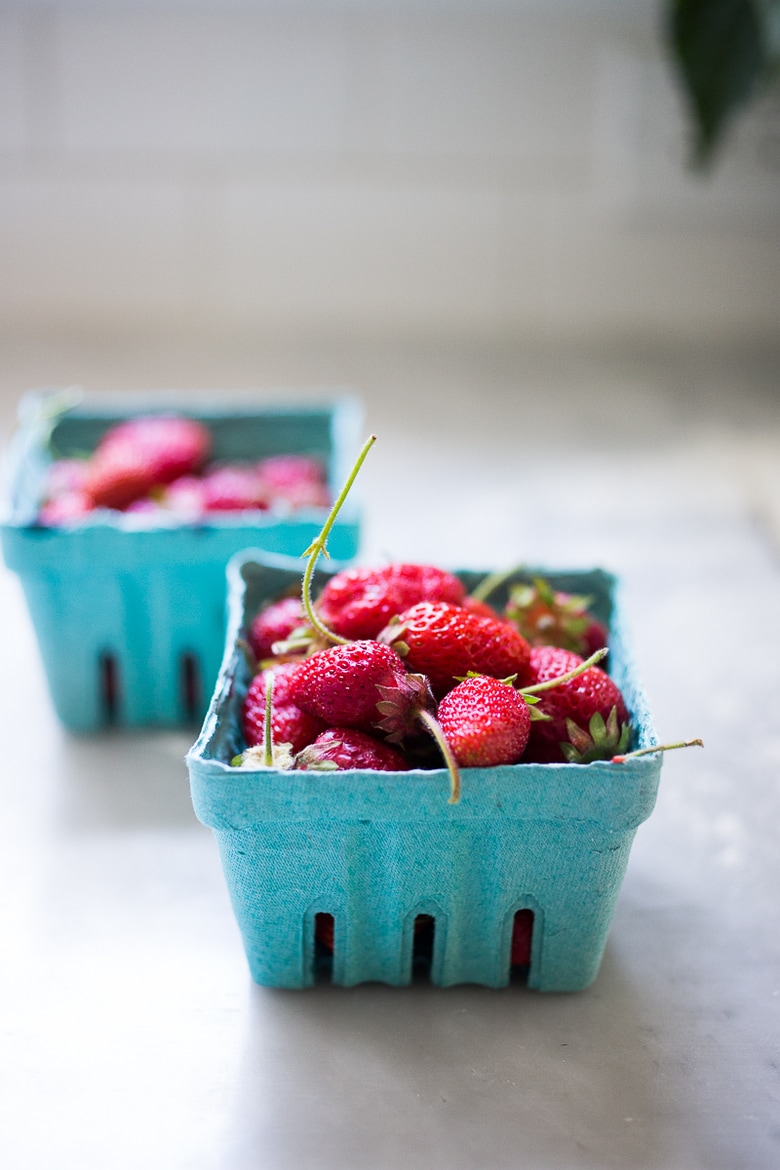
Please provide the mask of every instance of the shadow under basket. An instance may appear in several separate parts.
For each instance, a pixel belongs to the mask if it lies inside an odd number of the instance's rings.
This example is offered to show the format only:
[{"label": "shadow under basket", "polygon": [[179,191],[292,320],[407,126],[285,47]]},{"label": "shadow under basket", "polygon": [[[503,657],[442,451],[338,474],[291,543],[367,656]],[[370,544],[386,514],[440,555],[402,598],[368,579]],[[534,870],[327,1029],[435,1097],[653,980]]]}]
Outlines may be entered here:
[{"label": "shadow under basket", "polygon": [[[300,453],[318,457],[326,467],[332,494],[339,490],[359,449],[362,412],[356,399],[345,397],[300,406],[236,404],[181,394],[84,397],[51,421],[57,395],[29,395],[20,406],[20,426],[12,445],[10,515],[0,529],[5,563],[19,574],[33,622],[56,712],[65,726],[74,731],[94,731],[106,726],[175,726],[202,721],[218,672],[225,645],[225,566],[233,553],[250,546],[298,557],[322,528],[328,509],[213,514],[206,523],[150,522],[145,518],[101,508],[78,524],[49,528],[36,523],[45,475],[54,453],[63,458],[93,450],[103,433],[116,422],[142,414],[176,412],[207,423],[213,436],[213,460],[256,461],[273,454]],[[333,559],[346,562],[356,555],[360,523],[355,505],[349,500],[334,526],[329,546]]]},{"label": "shadow under basket", "polygon": [[[240,641],[256,611],[299,578],[299,565],[252,551],[234,557],[229,567],[229,625],[227,647],[217,687],[200,736],[187,758],[194,808],[199,819],[213,830],[253,979],[272,988],[305,988],[325,979],[344,986],[373,980],[400,986],[425,978],[440,987],[469,982],[497,988],[519,981],[543,991],[575,991],[587,987],[597,974],[635,830],[654,807],[663,755],[654,753],[619,764],[535,764],[463,769],[461,802],[449,805],[449,777],[445,768],[397,773],[363,771],[307,772],[232,768],[229,761],[241,750],[240,709],[252,674]],[[614,578],[605,573],[540,571],[559,589],[593,596],[595,613],[610,627],[610,671],[623,692],[634,726],[633,747],[656,743],[645,699],[636,681],[621,630]],[[470,590],[484,573],[460,572]]]}]

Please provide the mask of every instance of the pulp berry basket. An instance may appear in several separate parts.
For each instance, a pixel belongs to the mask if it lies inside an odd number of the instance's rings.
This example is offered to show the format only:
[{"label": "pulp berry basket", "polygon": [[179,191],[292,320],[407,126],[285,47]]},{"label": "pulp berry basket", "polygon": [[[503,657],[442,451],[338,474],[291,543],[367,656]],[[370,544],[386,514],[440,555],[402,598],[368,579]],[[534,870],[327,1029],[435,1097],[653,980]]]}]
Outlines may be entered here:
[{"label": "pulp berry basket", "polygon": [[[219,670],[225,639],[225,564],[236,551],[249,546],[298,555],[321,529],[327,510],[314,507],[283,513],[257,511],[215,514],[206,522],[188,524],[99,509],[76,524],[49,528],[36,523],[44,478],[51,459],[90,452],[113,423],[142,414],[176,412],[205,422],[212,433],[214,460],[257,460],[280,453],[303,453],[323,460],[332,492],[338,490],[354,460],[361,438],[361,409],[353,397],[339,396],[307,405],[257,405],[189,395],[78,396],[61,410],[62,394],[27,395],[20,407],[20,424],[10,452],[10,508],[0,531],[6,563],[19,574],[33,621],[54,704],[61,721],[73,731],[91,731],[110,723],[128,726],[178,725],[201,720]],[[359,535],[358,509],[348,500],[333,529],[330,548],[335,559],[348,560],[356,554]]]},{"label": "pulp berry basket", "polygon": [[[301,572],[296,562],[252,552],[237,555],[229,564],[229,625],[226,652],[216,690],[199,739],[187,756],[192,796],[198,818],[213,830],[253,978],[262,985],[297,989],[314,984],[323,965],[336,985],[372,981],[408,985],[420,963],[438,987],[468,982],[499,988],[514,980],[513,957],[530,987],[547,991],[574,991],[587,987],[596,976],[635,831],[654,809],[662,756],[656,752],[618,763],[523,765],[463,769],[461,802],[448,804],[450,780],[445,768],[407,772],[243,770],[229,764],[242,747],[241,706],[252,673],[243,648],[248,624],[261,605],[293,585]],[[610,669],[631,710],[635,747],[656,743],[650,716],[622,635],[614,578],[603,572],[541,572],[555,588],[593,596],[595,613],[610,627]],[[459,573],[470,590],[485,574]],[[332,933],[327,948],[319,940]]]}]

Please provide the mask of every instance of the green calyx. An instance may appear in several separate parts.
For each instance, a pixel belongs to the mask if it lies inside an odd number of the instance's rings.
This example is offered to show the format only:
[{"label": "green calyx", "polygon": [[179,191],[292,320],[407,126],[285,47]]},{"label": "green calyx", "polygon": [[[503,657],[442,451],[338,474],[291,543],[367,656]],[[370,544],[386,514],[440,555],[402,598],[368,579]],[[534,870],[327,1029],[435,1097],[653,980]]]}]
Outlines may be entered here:
[{"label": "green calyx", "polygon": [[546,643],[553,644],[577,653],[583,650],[583,638],[592,620],[589,609],[593,601],[592,597],[581,595],[572,595],[556,592],[544,578],[534,577],[532,583],[520,583],[511,588],[504,615],[531,644]]},{"label": "green calyx", "polygon": [[585,731],[570,719],[565,720],[570,742],[560,744],[561,751],[568,763],[585,764],[600,760],[610,760],[615,756],[625,752],[631,737],[631,724],[618,724],[617,708],[613,705],[606,722],[600,712],[594,713],[589,722],[589,732]]}]

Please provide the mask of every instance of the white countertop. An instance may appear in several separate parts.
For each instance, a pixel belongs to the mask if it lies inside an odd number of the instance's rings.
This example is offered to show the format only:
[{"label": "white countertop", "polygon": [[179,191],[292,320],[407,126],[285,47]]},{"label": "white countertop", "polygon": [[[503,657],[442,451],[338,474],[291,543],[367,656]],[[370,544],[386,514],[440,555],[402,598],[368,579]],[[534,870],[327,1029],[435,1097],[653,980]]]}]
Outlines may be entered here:
[{"label": "white countertop", "polygon": [[503,567],[521,561],[569,567],[601,564],[620,573],[638,662],[662,740],[702,735],[707,748],[667,756],[656,811],[637,833],[600,974],[590,990],[570,996],[510,990],[359,987],[276,993],[251,985],[212,836],[192,815],[183,756],[193,737],[189,732],[72,737],[55,720],[18,580],[0,570],[0,714],[3,737],[0,897],[0,1160],[12,1170],[500,1170],[769,1170],[780,1165],[780,848],[780,654],[780,397],[773,355],[528,353],[506,347],[288,346],[33,342],[6,340],[0,366],[3,435],[9,434],[15,401],[31,385],[81,382],[91,388],[353,384],[365,394],[368,427],[380,436],[360,479],[367,516],[365,559],[393,556],[475,567]]}]

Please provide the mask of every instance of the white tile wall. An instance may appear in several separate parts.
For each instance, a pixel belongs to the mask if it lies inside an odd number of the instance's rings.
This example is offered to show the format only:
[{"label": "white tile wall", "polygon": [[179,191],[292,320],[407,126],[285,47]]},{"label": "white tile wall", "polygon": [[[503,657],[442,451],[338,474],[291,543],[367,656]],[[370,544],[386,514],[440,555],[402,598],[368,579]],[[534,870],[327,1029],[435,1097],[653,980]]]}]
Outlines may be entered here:
[{"label": "white tile wall", "polygon": [[180,186],[167,183],[104,178],[53,175],[44,170],[42,175],[0,179],[0,320],[13,327],[50,322],[109,328],[123,322],[150,324],[169,319],[172,325],[182,323],[187,295],[186,249],[183,234],[183,192]]},{"label": "white tile wall", "polygon": [[7,155],[24,150],[27,144],[28,127],[26,102],[27,94],[27,56],[25,38],[25,23],[18,12],[0,10],[0,153]]},{"label": "white tile wall", "polygon": [[63,146],[66,151],[167,155],[175,160],[194,156],[205,159],[281,154],[314,156],[343,149],[346,66],[345,18],[336,15],[199,11],[189,13],[147,10],[103,13],[73,13],[62,20]]},{"label": "white tile wall", "polygon": [[315,323],[333,327],[348,317],[369,328],[382,320],[392,328],[418,329],[421,320],[435,327],[483,325],[495,319],[500,306],[497,272],[500,253],[500,195],[492,188],[461,190],[418,183],[408,185],[342,181],[301,185],[236,184],[230,188],[227,206],[225,254],[227,285],[224,294],[232,314],[253,324],[253,314],[275,325],[300,313]]},{"label": "white tile wall", "polygon": [[739,127],[712,178],[693,178],[684,166],[685,127],[680,100],[658,40],[659,0],[450,0],[323,0],[320,4],[172,2],[50,0],[3,6],[0,17],[0,329],[33,321],[54,326],[234,328],[512,332],[774,333],[780,295],[780,103],[767,100]]}]

